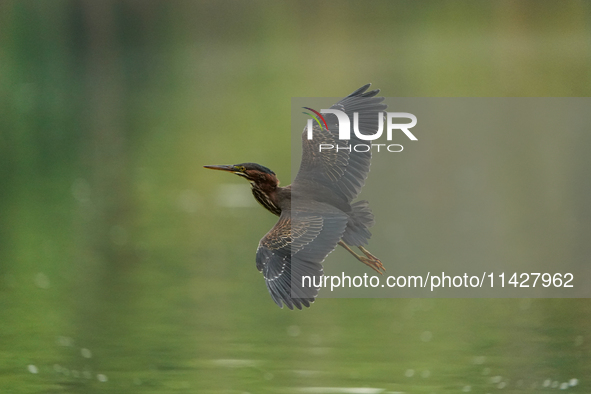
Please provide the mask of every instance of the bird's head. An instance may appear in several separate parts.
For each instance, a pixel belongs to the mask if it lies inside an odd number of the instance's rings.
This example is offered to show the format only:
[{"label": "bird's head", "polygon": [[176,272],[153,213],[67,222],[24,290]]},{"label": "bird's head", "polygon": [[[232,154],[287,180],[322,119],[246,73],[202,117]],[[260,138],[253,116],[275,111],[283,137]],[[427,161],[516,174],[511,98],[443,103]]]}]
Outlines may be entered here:
[{"label": "bird's head", "polygon": [[266,167],[255,163],[240,163],[242,164],[228,165],[208,165],[203,167],[205,168],[229,172],[233,173],[242,177],[259,186],[268,186],[275,187],[280,183],[273,171]]}]

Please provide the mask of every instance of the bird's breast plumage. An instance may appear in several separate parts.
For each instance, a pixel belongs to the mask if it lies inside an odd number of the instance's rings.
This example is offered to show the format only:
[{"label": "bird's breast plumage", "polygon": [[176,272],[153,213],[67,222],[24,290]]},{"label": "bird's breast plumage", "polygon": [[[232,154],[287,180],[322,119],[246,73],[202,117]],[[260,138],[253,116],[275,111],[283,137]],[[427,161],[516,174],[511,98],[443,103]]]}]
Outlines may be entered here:
[{"label": "bird's breast plumage", "polygon": [[281,214],[281,209],[278,205],[276,195],[276,191],[270,192],[266,192],[261,189],[258,185],[253,183],[251,189],[254,197],[261,205],[272,213],[278,216]]}]

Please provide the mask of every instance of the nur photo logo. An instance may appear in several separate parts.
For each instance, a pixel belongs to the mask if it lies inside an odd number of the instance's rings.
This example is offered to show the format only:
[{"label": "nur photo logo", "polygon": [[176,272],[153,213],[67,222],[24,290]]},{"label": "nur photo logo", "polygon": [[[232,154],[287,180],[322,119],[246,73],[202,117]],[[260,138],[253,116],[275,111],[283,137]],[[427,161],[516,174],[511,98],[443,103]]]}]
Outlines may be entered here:
[{"label": "nur photo logo", "polygon": [[[351,123],[353,126],[353,132],[356,138],[363,141],[374,141],[381,137],[384,133],[384,120],[386,120],[386,137],[387,141],[391,141],[393,137],[394,131],[402,131],[404,135],[413,141],[418,141],[416,137],[409,129],[413,128],[417,123],[417,117],[411,113],[401,112],[380,112],[368,114],[362,114],[361,117],[377,116],[378,122],[378,126],[376,131],[368,135],[367,130],[363,130],[363,121],[360,121],[360,112],[353,112],[353,120],[343,111],[336,109],[323,109],[317,111],[309,107],[301,107],[310,111],[302,113],[313,117],[307,121],[306,131],[308,140],[313,140],[315,124],[319,129],[316,131],[326,130],[334,132],[329,126],[325,118],[322,114],[333,114],[336,118],[336,123],[331,123],[331,127],[338,127],[338,139],[346,142],[342,145],[331,143],[318,143],[318,152],[333,150],[343,150],[359,152],[367,152],[373,150],[380,152],[380,148],[384,147],[389,152],[401,152],[404,147],[400,144],[370,143],[364,143],[351,145],[347,142],[351,139]],[[401,119],[406,119],[411,121],[407,123],[396,123]]]}]

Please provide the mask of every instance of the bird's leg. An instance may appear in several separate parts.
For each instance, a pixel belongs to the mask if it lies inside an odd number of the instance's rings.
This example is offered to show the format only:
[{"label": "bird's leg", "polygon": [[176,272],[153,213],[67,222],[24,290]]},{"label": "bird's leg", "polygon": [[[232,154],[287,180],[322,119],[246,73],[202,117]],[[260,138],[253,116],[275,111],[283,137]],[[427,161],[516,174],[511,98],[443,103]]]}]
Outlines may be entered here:
[{"label": "bird's leg", "polygon": [[345,243],[343,241],[339,241],[339,244],[349,252],[357,259],[361,262],[367,265],[374,270],[380,274],[384,273],[381,271],[385,271],[385,268],[379,259],[368,251],[364,247],[360,246],[358,248],[364,253],[365,257],[357,254]]},{"label": "bird's leg", "polygon": [[[375,256],[362,246],[358,246],[359,249],[369,258],[376,261],[380,262],[380,266],[381,265],[381,261]],[[382,268],[384,268],[383,266],[382,264]]]},{"label": "bird's leg", "polygon": [[[365,255],[373,265],[369,266],[375,269],[378,273],[382,274],[383,273],[379,271],[383,271],[385,272],[386,270],[379,258],[378,258],[362,246],[358,246],[358,247]],[[379,269],[376,269],[372,266],[374,265]]]}]

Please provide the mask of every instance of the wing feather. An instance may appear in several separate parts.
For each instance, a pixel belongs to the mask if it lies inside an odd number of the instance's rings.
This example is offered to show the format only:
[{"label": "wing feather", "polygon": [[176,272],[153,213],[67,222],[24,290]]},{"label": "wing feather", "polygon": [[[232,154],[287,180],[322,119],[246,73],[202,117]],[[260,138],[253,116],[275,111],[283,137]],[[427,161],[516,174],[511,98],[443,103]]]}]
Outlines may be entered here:
[{"label": "wing feather", "polygon": [[[308,141],[306,130],[302,135],[303,154],[300,168],[293,185],[303,182],[315,182],[328,187],[336,193],[340,198],[349,203],[358,195],[364,185],[369,171],[371,158],[371,149],[367,152],[357,152],[350,148],[357,144],[365,144],[369,143],[358,138],[352,130],[351,135],[351,140],[338,140],[338,122],[336,116],[332,114],[324,114],[329,130],[314,123],[313,130],[313,139]],[[353,113],[358,111],[360,131],[365,134],[373,134],[378,130],[379,114],[388,107],[383,103],[384,97],[375,97],[380,90],[366,91],[371,84],[367,84],[335,104],[330,108],[344,111],[353,121]],[[319,144],[329,144],[340,147],[340,149],[331,149],[318,152]]]},{"label": "wing feather", "polygon": [[[308,307],[318,294],[319,288],[314,286],[308,286],[316,277],[316,284],[323,273],[322,263],[328,254],[335,249],[346,228],[348,219],[343,212],[327,204],[312,202],[297,210],[284,210],[275,226],[260,241],[256,257],[257,267],[263,274],[269,291],[274,301],[281,307],[285,304],[289,309]],[[309,277],[310,281],[303,285],[303,277]]]}]

